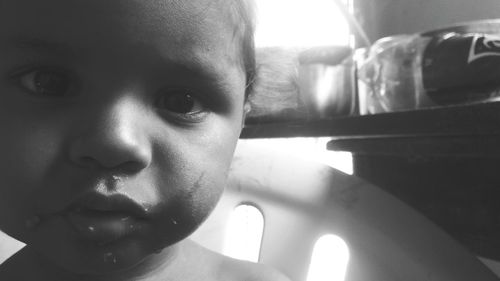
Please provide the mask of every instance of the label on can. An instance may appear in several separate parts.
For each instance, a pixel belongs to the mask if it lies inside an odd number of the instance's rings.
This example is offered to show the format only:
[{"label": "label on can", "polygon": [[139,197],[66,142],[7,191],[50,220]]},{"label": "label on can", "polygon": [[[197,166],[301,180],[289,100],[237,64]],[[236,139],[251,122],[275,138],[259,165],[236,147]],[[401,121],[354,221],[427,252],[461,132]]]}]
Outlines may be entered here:
[{"label": "label on can", "polygon": [[474,35],[470,49],[468,61],[470,63],[480,58],[492,56],[500,56],[500,37],[496,38],[491,36],[479,35]]},{"label": "label on can", "polygon": [[498,96],[498,89],[500,89],[500,38],[496,36],[484,34],[467,34],[447,33],[433,38],[424,52],[422,66],[423,86],[428,96],[435,102],[442,105],[466,103],[485,101],[490,99],[494,96]]}]

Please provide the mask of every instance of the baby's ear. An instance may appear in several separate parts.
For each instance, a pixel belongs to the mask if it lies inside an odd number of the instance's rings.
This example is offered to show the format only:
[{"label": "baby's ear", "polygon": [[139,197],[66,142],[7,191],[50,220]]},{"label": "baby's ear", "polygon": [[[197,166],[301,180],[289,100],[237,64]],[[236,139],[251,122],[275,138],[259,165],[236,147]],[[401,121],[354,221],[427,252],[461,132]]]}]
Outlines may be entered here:
[{"label": "baby's ear", "polygon": [[251,104],[247,99],[244,104],[243,110],[243,114],[241,127],[243,128],[245,124],[246,118],[248,114],[251,110]]}]

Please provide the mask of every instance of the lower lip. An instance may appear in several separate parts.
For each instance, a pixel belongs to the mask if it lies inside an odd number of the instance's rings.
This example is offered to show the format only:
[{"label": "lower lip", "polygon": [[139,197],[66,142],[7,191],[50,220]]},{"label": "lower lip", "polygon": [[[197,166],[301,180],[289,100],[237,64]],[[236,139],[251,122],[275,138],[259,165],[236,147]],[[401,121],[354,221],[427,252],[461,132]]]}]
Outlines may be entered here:
[{"label": "lower lip", "polygon": [[78,233],[85,239],[93,242],[99,245],[105,245],[132,234],[139,231],[144,226],[144,221],[128,214],[120,212],[90,211],[71,211],[66,216],[66,218],[76,231]]}]

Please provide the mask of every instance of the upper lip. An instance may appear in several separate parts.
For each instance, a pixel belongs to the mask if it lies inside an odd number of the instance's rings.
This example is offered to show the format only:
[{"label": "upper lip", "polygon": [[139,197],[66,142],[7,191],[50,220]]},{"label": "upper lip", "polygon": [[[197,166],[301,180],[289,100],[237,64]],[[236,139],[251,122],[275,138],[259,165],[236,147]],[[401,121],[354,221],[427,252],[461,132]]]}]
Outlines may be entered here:
[{"label": "upper lip", "polygon": [[94,211],[109,212],[117,212],[123,213],[139,218],[146,218],[148,214],[148,210],[143,206],[126,195],[117,193],[115,194],[105,194],[96,192],[92,192],[83,195],[76,200],[70,205],[69,209],[74,211],[75,210],[82,210],[82,209]]}]

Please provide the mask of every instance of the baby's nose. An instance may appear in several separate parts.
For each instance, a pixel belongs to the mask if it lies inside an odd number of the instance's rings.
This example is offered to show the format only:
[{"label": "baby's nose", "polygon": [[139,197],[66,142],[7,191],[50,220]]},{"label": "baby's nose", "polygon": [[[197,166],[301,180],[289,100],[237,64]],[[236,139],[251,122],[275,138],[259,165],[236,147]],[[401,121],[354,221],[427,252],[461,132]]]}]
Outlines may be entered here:
[{"label": "baby's nose", "polygon": [[82,128],[75,128],[79,133],[77,137],[72,140],[70,148],[70,157],[71,161],[79,166],[86,168],[107,170],[114,173],[121,174],[134,174],[149,166],[152,158],[151,144],[143,122],[145,122],[144,115],[141,111],[140,107],[131,102],[123,101],[107,107],[96,108],[92,110],[83,121],[84,124],[77,124]]}]

